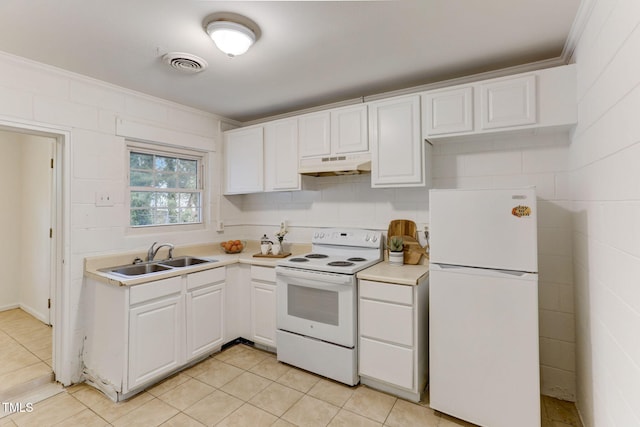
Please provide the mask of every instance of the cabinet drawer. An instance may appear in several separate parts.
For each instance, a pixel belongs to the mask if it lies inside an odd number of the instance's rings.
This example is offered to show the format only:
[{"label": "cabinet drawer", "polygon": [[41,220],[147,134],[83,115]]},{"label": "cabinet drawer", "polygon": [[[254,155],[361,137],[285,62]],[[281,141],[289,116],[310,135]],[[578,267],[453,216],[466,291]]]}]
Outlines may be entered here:
[{"label": "cabinet drawer", "polygon": [[134,305],[146,301],[181,292],[182,286],[182,280],[179,276],[160,280],[145,284],[137,285],[131,287],[130,290],[129,304]]},{"label": "cabinet drawer", "polygon": [[251,266],[251,279],[271,282],[275,283],[276,277],[275,268],[270,267],[256,266]]},{"label": "cabinet drawer", "polygon": [[371,300],[360,299],[360,335],[400,344],[407,346],[413,346],[413,308],[410,306],[406,306]]},{"label": "cabinet drawer", "polygon": [[359,363],[359,374],[365,376],[379,380],[408,389],[414,389],[414,369],[413,350],[364,338],[360,338]]},{"label": "cabinet drawer", "polygon": [[221,267],[208,270],[192,273],[187,276],[187,289],[189,290],[201,286],[208,284],[224,281],[226,277],[226,268]]},{"label": "cabinet drawer", "polygon": [[388,283],[368,281],[369,280],[360,280],[359,287],[360,297],[382,300],[402,304],[413,305],[413,286],[397,285]]}]

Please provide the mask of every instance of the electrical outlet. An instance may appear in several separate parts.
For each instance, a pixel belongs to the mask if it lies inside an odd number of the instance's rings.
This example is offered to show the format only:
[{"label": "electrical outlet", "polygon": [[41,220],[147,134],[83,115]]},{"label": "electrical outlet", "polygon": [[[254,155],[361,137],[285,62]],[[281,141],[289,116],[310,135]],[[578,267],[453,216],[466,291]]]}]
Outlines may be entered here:
[{"label": "electrical outlet", "polygon": [[216,231],[220,231],[218,232],[224,231],[224,225],[223,221],[217,221],[216,227]]},{"label": "electrical outlet", "polygon": [[114,204],[112,196],[107,192],[96,192],[95,197],[95,205],[98,207],[107,207],[114,206]]}]

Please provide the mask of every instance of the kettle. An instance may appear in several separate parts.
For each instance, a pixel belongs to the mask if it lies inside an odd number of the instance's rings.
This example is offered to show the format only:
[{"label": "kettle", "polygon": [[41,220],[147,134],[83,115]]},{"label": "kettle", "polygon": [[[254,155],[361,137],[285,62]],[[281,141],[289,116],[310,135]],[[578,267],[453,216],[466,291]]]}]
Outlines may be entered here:
[{"label": "kettle", "polygon": [[262,255],[267,255],[271,251],[271,247],[273,243],[273,242],[269,240],[266,234],[264,234],[260,241],[260,247]]}]

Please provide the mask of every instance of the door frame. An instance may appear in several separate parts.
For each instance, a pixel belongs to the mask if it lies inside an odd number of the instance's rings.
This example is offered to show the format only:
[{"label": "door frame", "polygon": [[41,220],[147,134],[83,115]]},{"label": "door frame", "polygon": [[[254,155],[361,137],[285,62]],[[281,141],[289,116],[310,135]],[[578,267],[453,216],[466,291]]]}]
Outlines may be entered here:
[{"label": "door frame", "polygon": [[72,377],[72,336],[71,329],[70,284],[71,280],[70,267],[70,223],[71,201],[71,128],[0,116],[0,130],[49,137],[55,139],[54,158],[53,185],[56,191],[52,195],[52,220],[51,227],[53,231],[51,246],[51,284],[50,295],[52,302],[49,318],[53,320],[52,367],[56,380],[64,385],[70,385]]}]

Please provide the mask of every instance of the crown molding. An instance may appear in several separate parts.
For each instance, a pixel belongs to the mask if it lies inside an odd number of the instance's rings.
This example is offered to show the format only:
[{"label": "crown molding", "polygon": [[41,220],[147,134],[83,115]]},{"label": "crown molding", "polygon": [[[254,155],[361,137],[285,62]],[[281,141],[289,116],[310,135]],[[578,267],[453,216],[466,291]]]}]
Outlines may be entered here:
[{"label": "crown molding", "polygon": [[581,2],[570,30],[565,45],[561,54],[561,58],[567,63],[574,62],[574,57],[575,50],[582,36],[587,23],[593,11],[596,1],[597,0],[581,0]]}]

